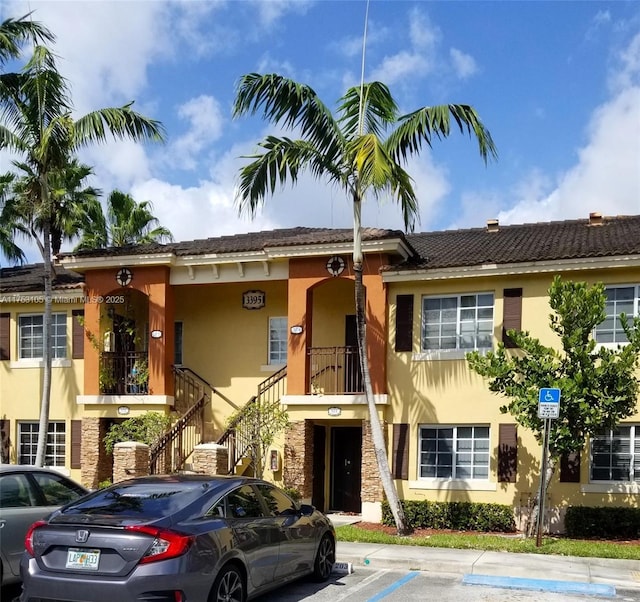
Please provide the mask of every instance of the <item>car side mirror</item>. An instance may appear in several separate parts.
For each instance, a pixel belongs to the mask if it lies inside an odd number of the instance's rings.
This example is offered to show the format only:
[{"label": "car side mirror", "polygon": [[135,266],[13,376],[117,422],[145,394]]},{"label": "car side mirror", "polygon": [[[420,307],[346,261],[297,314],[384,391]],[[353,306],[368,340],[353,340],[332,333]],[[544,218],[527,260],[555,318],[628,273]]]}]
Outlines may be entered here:
[{"label": "car side mirror", "polygon": [[301,516],[308,516],[312,515],[315,510],[314,506],[307,504],[301,504],[300,507],[300,512]]}]

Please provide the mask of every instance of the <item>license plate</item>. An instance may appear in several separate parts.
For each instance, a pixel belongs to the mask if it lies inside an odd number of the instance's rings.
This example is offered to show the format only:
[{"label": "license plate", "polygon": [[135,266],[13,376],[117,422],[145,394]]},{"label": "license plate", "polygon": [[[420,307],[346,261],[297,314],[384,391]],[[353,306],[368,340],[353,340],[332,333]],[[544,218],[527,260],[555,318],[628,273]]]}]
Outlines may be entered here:
[{"label": "license plate", "polygon": [[88,549],[70,548],[67,555],[66,568],[89,570],[98,570],[100,554],[100,550]]}]

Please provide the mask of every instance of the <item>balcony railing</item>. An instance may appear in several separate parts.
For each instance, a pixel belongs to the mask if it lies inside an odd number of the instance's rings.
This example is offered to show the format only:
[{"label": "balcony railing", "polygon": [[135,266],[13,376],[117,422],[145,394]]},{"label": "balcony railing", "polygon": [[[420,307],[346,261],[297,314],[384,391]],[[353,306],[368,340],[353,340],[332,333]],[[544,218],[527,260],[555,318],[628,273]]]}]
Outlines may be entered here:
[{"label": "balcony railing", "polygon": [[127,395],[148,394],[148,357],[147,352],[127,352],[123,353],[111,352],[101,352],[100,369],[99,375],[101,395]]},{"label": "balcony railing", "polygon": [[356,394],[364,392],[357,347],[351,346],[343,347],[313,347],[308,350],[308,357],[310,364],[310,373],[309,394]]}]

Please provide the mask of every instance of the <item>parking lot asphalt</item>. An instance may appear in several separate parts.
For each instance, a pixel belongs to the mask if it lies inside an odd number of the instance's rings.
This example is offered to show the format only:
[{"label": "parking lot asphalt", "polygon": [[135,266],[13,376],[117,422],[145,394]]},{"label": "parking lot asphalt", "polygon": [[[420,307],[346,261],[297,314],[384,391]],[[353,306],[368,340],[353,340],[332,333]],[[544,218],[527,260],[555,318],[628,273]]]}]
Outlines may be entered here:
[{"label": "parking lot asphalt", "polygon": [[[582,593],[588,595],[607,595],[605,591],[617,589],[640,592],[640,561],[551,555],[436,548],[405,545],[390,545],[344,542],[338,541],[337,546],[337,562],[350,563],[355,567],[401,569],[462,576],[467,583],[485,583],[500,587],[531,589],[564,593]],[[344,524],[358,520],[330,516],[335,525]]]}]

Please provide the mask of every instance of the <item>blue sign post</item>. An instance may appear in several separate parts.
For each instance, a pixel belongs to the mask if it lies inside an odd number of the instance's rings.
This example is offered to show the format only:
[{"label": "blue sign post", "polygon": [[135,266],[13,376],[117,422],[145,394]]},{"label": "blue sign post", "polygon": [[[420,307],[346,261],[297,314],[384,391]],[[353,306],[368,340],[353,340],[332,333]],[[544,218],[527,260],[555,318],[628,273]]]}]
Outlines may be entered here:
[{"label": "blue sign post", "polygon": [[544,418],[557,419],[559,416],[559,411],[561,392],[560,388],[540,388],[539,393],[538,418]]},{"label": "blue sign post", "polygon": [[539,392],[538,417],[544,419],[544,439],[541,466],[540,487],[538,497],[538,513],[536,525],[536,546],[541,547],[543,521],[544,517],[544,507],[546,488],[546,476],[549,440],[550,420],[559,418],[559,412],[561,392],[560,388],[541,388]]}]

